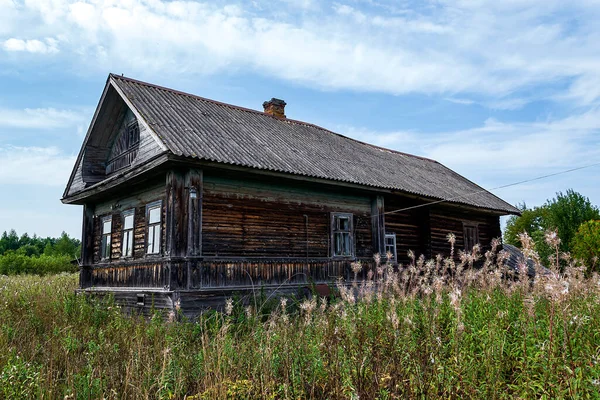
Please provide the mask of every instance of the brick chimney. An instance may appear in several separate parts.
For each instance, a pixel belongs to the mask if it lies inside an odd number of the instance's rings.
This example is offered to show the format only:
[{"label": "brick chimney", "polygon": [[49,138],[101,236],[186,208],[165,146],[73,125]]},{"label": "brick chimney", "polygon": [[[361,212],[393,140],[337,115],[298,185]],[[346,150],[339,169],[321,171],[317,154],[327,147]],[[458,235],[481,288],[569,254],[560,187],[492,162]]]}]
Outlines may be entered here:
[{"label": "brick chimney", "polygon": [[265,101],[263,104],[264,109],[264,113],[280,118],[287,118],[284,112],[286,104],[284,100],[273,98],[269,101]]}]

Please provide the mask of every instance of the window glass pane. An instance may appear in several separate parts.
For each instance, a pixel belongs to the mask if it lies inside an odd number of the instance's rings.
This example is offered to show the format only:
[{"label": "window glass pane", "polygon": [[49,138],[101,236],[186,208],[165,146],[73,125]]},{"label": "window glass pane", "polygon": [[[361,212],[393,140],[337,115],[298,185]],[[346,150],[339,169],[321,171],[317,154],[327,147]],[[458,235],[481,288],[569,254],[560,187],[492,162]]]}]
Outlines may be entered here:
[{"label": "window glass pane", "polygon": [[110,219],[103,222],[103,229],[102,233],[105,234],[111,233],[111,221]]},{"label": "window glass pane", "polygon": [[154,230],[154,244],[153,253],[159,253],[160,245],[160,230],[159,226],[156,226]]},{"label": "window glass pane", "polygon": [[128,257],[132,255],[132,231],[126,231],[124,232],[123,243],[123,256]]},{"label": "window glass pane", "polygon": [[349,231],[349,219],[346,217],[339,217],[339,230],[344,231]]},{"label": "window glass pane", "polygon": [[344,233],[342,234],[343,242],[343,255],[350,255],[350,234],[348,233]]},{"label": "window glass pane", "polygon": [[153,251],[154,235],[154,231],[155,227],[154,226],[150,226],[152,227],[149,227],[148,236],[147,241],[148,239],[147,248],[147,253],[152,253]]},{"label": "window glass pane", "polygon": [[160,207],[154,207],[149,210],[149,223],[159,223],[160,221]]},{"label": "window glass pane", "polygon": [[133,227],[133,214],[132,214],[125,216],[124,223],[124,228],[125,230],[134,228]]}]

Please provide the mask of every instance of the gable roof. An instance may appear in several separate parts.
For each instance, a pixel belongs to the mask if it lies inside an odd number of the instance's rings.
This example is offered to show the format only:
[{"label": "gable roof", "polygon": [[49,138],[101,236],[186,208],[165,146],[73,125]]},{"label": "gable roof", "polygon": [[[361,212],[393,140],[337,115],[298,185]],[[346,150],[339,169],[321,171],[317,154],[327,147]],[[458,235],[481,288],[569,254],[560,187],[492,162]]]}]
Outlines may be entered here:
[{"label": "gable roof", "polygon": [[178,156],[304,176],[344,182],[378,188],[396,190],[433,199],[447,199],[452,202],[518,215],[519,210],[436,161],[364,143],[308,123],[289,119],[282,119],[257,111],[227,104],[117,75],[111,74],[109,80],[154,134],[171,153]]}]

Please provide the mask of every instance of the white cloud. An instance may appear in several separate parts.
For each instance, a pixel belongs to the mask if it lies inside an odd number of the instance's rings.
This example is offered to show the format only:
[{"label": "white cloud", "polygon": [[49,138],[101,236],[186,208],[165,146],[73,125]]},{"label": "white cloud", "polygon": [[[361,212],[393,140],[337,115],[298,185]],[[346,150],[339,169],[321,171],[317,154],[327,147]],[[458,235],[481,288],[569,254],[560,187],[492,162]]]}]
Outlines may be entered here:
[{"label": "white cloud", "polygon": [[599,8],[585,1],[571,2],[547,1],[542,8],[536,1],[470,1],[446,2],[392,15],[383,11],[391,6],[385,4],[367,8],[341,3],[328,8],[311,1],[280,2],[277,8],[260,1],[238,5],[224,5],[189,1],[131,0],[120,2],[101,0],[71,2],[64,0],[26,0],[20,9],[22,17],[35,22],[14,27],[8,47],[32,51],[58,51],[58,44],[39,39],[16,39],[16,36],[58,38],[61,53],[75,69],[120,70],[136,76],[147,76],[168,71],[172,73],[202,74],[249,69],[273,77],[327,88],[373,91],[395,94],[413,93],[442,94],[452,99],[477,94],[481,104],[500,109],[515,109],[524,105],[516,91],[563,80],[575,80],[568,95],[589,104],[600,96],[599,90],[586,90],[586,81],[597,85],[600,75]]},{"label": "white cloud", "polygon": [[58,47],[58,43],[56,39],[51,38],[47,38],[42,41],[36,39],[26,40],[11,38],[3,42],[3,47],[6,51],[23,52],[46,54],[51,54],[59,52]]},{"label": "white cloud", "polygon": [[12,184],[21,185],[65,186],[77,157],[65,154],[56,147],[27,147],[5,146],[0,148],[0,185]]},{"label": "white cloud", "polygon": [[20,109],[0,108],[0,127],[32,129],[53,129],[72,126],[85,122],[86,113],[79,111],[50,108],[30,108]]}]

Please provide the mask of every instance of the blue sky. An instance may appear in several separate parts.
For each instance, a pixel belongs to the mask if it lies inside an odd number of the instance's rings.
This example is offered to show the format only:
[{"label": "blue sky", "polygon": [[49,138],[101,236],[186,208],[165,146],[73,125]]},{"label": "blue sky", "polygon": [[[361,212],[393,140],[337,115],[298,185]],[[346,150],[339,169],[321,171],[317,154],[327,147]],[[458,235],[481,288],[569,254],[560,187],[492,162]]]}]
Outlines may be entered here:
[{"label": "blue sky", "polygon": [[[109,72],[116,73],[258,110],[271,96],[286,99],[288,117],[311,122],[358,139],[413,154],[434,158],[484,187],[491,188],[600,161],[600,1],[509,0],[351,1],[328,2],[311,0],[205,2],[146,0],[96,0],[75,2],[60,0],[0,0],[0,231],[14,228],[20,233],[57,236],[63,231],[80,237],[81,207],[62,205],[59,201]],[[599,166],[493,192],[512,204],[538,205],[571,187],[589,197],[594,204],[600,204]]]}]

